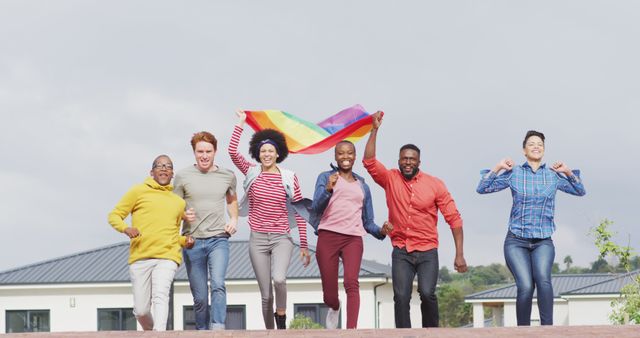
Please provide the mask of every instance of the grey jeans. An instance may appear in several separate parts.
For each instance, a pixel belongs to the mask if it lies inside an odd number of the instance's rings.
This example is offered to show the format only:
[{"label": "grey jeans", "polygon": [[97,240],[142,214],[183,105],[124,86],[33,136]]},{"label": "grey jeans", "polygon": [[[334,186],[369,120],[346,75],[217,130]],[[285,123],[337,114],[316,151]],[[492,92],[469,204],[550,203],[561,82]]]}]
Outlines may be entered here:
[{"label": "grey jeans", "polygon": [[[263,317],[266,329],[274,329],[273,287],[275,287],[276,309],[286,309],[287,298],[286,291],[286,277],[289,264],[294,246],[291,236],[288,234],[264,233],[252,231],[250,235],[249,248],[250,259],[256,276],[261,295]],[[273,286],[271,282],[273,279]]]}]

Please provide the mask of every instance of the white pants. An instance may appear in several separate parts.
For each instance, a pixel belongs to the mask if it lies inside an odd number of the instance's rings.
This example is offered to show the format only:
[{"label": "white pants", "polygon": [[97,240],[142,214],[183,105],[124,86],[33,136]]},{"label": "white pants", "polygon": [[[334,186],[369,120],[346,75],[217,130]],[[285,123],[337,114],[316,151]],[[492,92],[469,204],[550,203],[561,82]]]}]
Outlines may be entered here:
[{"label": "white pants", "polygon": [[[165,331],[168,318],[169,306],[169,294],[171,285],[178,266],[174,261],[165,259],[146,259],[137,261],[129,265],[130,278],[132,283],[134,303],[134,313],[138,321],[144,330]],[[153,316],[150,308],[153,303]]]}]

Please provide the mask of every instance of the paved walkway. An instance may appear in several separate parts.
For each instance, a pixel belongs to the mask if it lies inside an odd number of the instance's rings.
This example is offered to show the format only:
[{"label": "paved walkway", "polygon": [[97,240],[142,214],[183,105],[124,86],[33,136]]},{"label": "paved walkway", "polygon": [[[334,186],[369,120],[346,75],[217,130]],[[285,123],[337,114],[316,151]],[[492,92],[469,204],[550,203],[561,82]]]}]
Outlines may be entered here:
[{"label": "paved walkway", "polygon": [[514,337],[521,338],[573,337],[578,338],[591,337],[632,338],[640,337],[640,326],[557,326],[555,327],[497,328],[466,329],[446,328],[424,329],[373,329],[351,330],[297,330],[275,331],[258,330],[254,331],[208,331],[203,332],[191,331],[145,332],[124,331],[94,332],[37,333],[30,333],[8,334],[3,337],[56,338],[88,338],[117,337],[134,338],[138,337],[147,338],[162,338],[177,337],[181,338],[214,337],[239,338],[241,337],[254,338],[294,337],[299,338],[326,338],[330,337],[349,338],[361,337],[374,338],[419,338],[423,337],[450,338],[510,338]]}]

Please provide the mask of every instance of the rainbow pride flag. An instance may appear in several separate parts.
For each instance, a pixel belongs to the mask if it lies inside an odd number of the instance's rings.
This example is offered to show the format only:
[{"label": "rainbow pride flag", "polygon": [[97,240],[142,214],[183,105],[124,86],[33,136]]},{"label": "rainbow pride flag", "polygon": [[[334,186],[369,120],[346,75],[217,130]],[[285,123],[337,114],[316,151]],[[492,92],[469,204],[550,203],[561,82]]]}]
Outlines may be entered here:
[{"label": "rainbow pride flag", "polygon": [[369,133],[372,127],[372,117],[361,105],[354,105],[316,124],[311,123],[286,112],[275,110],[251,111],[244,111],[247,115],[246,122],[256,131],[270,128],[282,132],[285,136],[290,153],[311,154],[321,153],[333,147],[339,142],[346,139],[354,143]]}]

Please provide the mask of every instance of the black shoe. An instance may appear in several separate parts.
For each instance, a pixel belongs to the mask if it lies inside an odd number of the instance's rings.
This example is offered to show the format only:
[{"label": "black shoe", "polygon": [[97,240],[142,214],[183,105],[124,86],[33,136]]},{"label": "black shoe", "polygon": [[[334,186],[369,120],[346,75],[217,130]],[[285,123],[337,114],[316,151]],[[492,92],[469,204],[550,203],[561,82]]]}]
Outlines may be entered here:
[{"label": "black shoe", "polygon": [[284,315],[278,315],[277,312],[274,312],[274,316],[276,324],[277,329],[282,330],[286,329],[286,314]]}]

